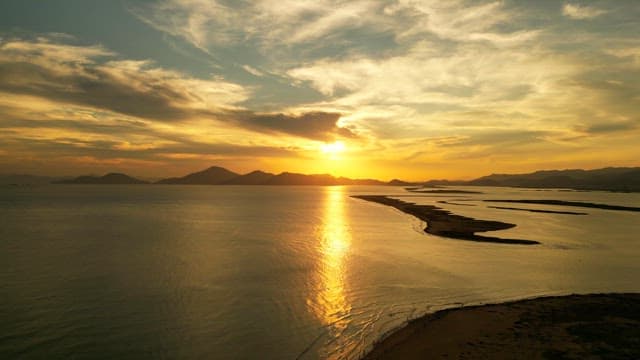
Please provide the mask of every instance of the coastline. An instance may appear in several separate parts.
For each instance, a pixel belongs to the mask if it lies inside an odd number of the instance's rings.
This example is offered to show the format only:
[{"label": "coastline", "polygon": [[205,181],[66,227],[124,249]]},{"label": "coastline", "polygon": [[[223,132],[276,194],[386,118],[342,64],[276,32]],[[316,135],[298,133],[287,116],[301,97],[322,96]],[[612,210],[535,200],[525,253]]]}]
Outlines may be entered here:
[{"label": "coastline", "polygon": [[492,304],[478,305],[442,310],[413,320],[376,343],[361,360],[388,359],[460,358],[471,359],[498,358],[505,359],[518,358],[541,359],[545,358],[566,359],[595,357],[600,358],[640,358],[640,293],[608,293],[604,294],[549,296]]}]

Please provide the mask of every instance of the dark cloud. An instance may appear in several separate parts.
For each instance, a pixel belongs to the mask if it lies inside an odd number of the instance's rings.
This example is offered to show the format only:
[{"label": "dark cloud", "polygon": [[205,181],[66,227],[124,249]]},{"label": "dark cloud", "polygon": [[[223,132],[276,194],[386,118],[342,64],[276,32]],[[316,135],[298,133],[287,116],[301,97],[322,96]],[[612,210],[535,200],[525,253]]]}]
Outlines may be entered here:
[{"label": "dark cloud", "polygon": [[[165,158],[173,154],[190,155],[210,155],[252,157],[294,157],[298,156],[295,148],[291,148],[255,145],[240,145],[225,143],[212,143],[197,141],[183,135],[156,130],[141,121],[112,120],[108,122],[62,119],[43,119],[11,118],[0,121],[0,148],[13,153],[30,153],[48,157],[81,156],[89,156],[99,159],[120,158],[152,160]],[[39,130],[65,130],[77,134],[49,139],[39,139],[32,137]],[[83,134],[106,138],[110,140],[85,140]],[[30,137],[24,134],[24,129],[29,129]],[[152,144],[147,148],[141,147],[140,144]]]},{"label": "dark cloud", "polygon": [[[15,94],[35,96],[62,103],[89,107],[153,121],[168,122],[179,122],[191,119],[204,119],[261,132],[288,134],[318,140],[327,140],[336,137],[355,137],[354,133],[337,125],[341,114],[324,112],[312,112],[295,115],[258,113],[246,110],[237,110],[236,104],[247,99],[248,92],[242,86],[220,80],[197,80],[180,73],[152,67],[147,62],[125,61],[97,62],[97,55],[87,55],[85,48],[41,42],[20,42],[0,44],[0,50],[5,51],[0,58],[0,92]],[[59,59],[54,56],[58,52],[64,53],[67,58]],[[96,51],[102,57],[109,55]]]},{"label": "dark cloud", "polygon": [[85,68],[82,72],[65,73],[58,72],[54,69],[36,64],[21,62],[0,62],[0,91],[18,94],[38,96],[52,100],[73,104],[95,107],[133,116],[165,121],[174,120],[182,120],[193,115],[193,110],[177,107],[173,104],[186,101],[185,96],[161,81],[145,82],[145,89],[134,85],[150,79],[141,79],[141,75],[132,75],[139,78],[118,78],[102,69],[96,68]]},{"label": "dark cloud", "polygon": [[285,133],[313,139],[324,140],[331,140],[337,136],[351,138],[357,137],[350,129],[339,127],[337,123],[341,115],[337,113],[321,112],[311,112],[298,115],[289,115],[280,113],[274,114],[262,114],[250,112],[236,112],[228,115],[228,120],[241,126],[259,131],[276,132]]},{"label": "dark cloud", "polygon": [[638,128],[639,124],[636,122],[611,122],[607,123],[592,124],[586,127],[580,127],[579,130],[592,134],[604,134],[616,132],[633,130]]},{"label": "dark cloud", "polygon": [[265,146],[247,146],[224,143],[203,143],[194,141],[167,145],[146,149],[133,149],[121,148],[122,142],[111,140],[85,140],[71,137],[51,139],[35,139],[22,137],[17,134],[9,132],[3,135],[0,146],[14,154],[49,154],[50,158],[70,156],[68,157],[88,156],[98,159],[111,159],[115,158],[124,159],[151,160],[164,159],[168,156],[176,154],[185,155],[213,155],[250,157],[293,157],[297,155],[293,149]]}]

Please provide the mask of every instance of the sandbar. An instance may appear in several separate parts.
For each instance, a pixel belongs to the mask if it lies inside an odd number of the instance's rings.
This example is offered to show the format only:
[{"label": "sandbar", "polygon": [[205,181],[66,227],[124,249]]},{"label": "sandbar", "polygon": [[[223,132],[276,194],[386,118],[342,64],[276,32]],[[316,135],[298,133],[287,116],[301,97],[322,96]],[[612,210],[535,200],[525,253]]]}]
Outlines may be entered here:
[{"label": "sandbar", "polygon": [[488,202],[512,203],[535,204],[566,206],[575,207],[594,208],[610,210],[629,211],[640,212],[640,207],[631,207],[615,205],[593,203],[583,202],[569,201],[557,200],[482,200]]},{"label": "sandbar", "polygon": [[413,189],[409,189],[407,188],[406,190],[412,192],[419,193],[423,193],[444,194],[483,194],[482,192],[476,191],[463,190],[453,189],[430,190]]},{"label": "sandbar", "polygon": [[393,207],[401,211],[414,216],[426,222],[427,225],[424,231],[430,234],[441,236],[454,239],[506,244],[530,245],[539,244],[539,242],[533,240],[515,239],[510,239],[478,235],[474,233],[479,232],[492,231],[508,229],[517,226],[514,224],[497,221],[480,220],[453,214],[448,211],[432,205],[420,205],[392,198],[382,195],[354,195],[352,197]]},{"label": "sandbar", "polygon": [[477,206],[474,204],[465,204],[452,202],[446,201],[442,200],[444,201],[437,201],[437,203],[452,205],[465,206]]},{"label": "sandbar", "polygon": [[640,294],[592,294],[546,297],[490,305],[472,306],[440,311],[411,321],[404,327],[378,342],[363,360],[384,359],[640,359]]},{"label": "sandbar", "polygon": [[586,213],[578,212],[564,211],[546,210],[540,209],[536,209],[516,208],[512,207],[492,206],[488,206],[488,208],[498,209],[505,210],[509,210],[524,211],[540,213],[560,214],[573,215],[589,215]]}]

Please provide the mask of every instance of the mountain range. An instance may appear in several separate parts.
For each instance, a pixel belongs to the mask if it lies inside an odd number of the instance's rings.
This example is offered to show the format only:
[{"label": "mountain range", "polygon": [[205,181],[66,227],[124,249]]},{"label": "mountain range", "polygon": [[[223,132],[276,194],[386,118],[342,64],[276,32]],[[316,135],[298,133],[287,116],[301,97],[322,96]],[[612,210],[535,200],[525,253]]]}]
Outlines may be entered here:
[{"label": "mountain range", "polygon": [[431,180],[423,184],[427,186],[457,185],[476,186],[493,186],[539,188],[563,188],[581,190],[627,191],[634,192],[640,191],[640,168],[636,167],[632,168],[624,167],[619,168],[609,167],[600,169],[590,170],[573,169],[565,170],[546,170],[523,174],[494,174],[467,181]]},{"label": "mountain range", "polygon": [[[213,166],[207,169],[180,177],[165,178],[154,183],[159,184],[210,185],[373,185],[414,186],[418,185],[431,186],[493,186],[516,187],[545,188],[561,188],[585,190],[630,191],[635,192],[640,191],[640,168],[615,168],[611,167],[593,170],[572,169],[568,170],[546,170],[523,174],[494,174],[467,181],[451,180],[434,180],[413,183],[395,179],[388,182],[371,179],[352,179],[344,177],[337,177],[327,174],[319,174],[309,175],[286,172],[274,174],[258,170],[244,174],[240,174],[218,166]],[[148,182],[120,173],[110,173],[103,176],[82,176],[74,178],[57,178],[29,175],[0,175],[0,185],[19,184],[31,184],[35,185],[48,183],[69,184],[148,184]]]},{"label": "mountain range", "polygon": [[72,179],[67,179],[55,181],[52,183],[59,184],[148,184],[148,182],[134,178],[125,174],[119,173],[109,173],[105,175],[100,177],[94,176],[82,176]]},{"label": "mountain range", "polygon": [[[316,174],[310,175],[287,172],[275,174],[257,170],[243,175],[218,166],[212,167],[180,177],[167,178],[154,182],[154,184],[185,185],[417,185],[415,184],[395,179],[389,182],[385,182],[372,179],[352,179],[344,177],[337,177],[327,174]],[[28,184],[35,185],[47,183],[62,184],[147,184],[151,183],[120,173],[110,173],[103,176],[81,176],[74,178],[56,178],[27,175],[0,175],[0,185],[17,184]]]},{"label": "mountain range", "polygon": [[218,166],[214,166],[205,170],[197,172],[181,177],[177,177],[164,179],[157,182],[159,184],[179,184],[202,185],[385,185],[390,184],[381,181],[370,179],[353,179],[342,177],[337,177],[327,174],[318,174],[308,175],[296,173],[285,172],[278,174],[274,174],[258,170],[245,174],[239,174]]}]

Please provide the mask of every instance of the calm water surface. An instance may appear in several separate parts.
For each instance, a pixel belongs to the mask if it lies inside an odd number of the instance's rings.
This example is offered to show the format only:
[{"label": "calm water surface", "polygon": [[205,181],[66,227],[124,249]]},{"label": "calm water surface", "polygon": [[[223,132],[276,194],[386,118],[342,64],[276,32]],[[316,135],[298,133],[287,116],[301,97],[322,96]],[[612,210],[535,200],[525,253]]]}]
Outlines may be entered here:
[{"label": "calm water surface", "polygon": [[[593,192],[537,191],[528,189],[476,188],[485,194],[456,194],[401,198],[421,203],[434,204],[462,215],[513,222],[519,226],[493,235],[538,240],[544,244],[537,246],[489,244],[446,239],[422,233],[424,223],[389,207],[350,198],[352,194],[409,194],[401,188],[377,187],[141,186],[54,186],[0,187],[0,358],[83,358],[126,359],[157,358],[274,359],[357,358],[379,337],[414,317],[446,307],[507,300],[540,295],[613,291],[640,291],[640,246],[637,233],[640,228],[640,213],[534,205],[484,203],[481,199],[554,199],[640,206],[640,195]],[[535,213],[487,208],[501,206],[587,212],[584,216]],[[472,206],[438,204],[442,199]]]}]

